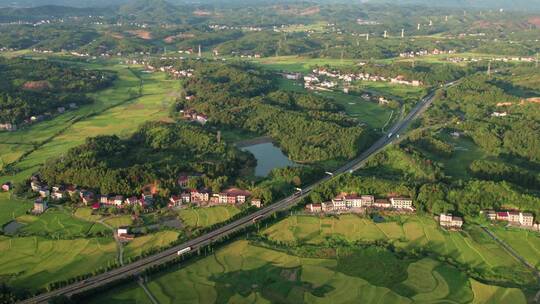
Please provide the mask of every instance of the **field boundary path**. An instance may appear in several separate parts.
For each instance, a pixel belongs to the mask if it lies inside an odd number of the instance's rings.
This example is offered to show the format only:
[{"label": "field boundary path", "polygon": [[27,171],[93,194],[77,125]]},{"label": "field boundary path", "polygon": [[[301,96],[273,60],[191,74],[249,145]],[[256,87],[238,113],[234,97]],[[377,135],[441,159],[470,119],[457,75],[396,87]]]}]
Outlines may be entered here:
[{"label": "field boundary path", "polygon": [[[481,226],[481,227],[491,238],[497,242],[511,255],[519,261],[528,268],[530,268],[534,273],[537,278],[538,282],[539,286],[540,284],[540,273],[536,267],[528,262],[525,258],[518,253],[509,245],[504,241],[497,236],[485,226]],[[534,300],[537,304],[538,303],[540,302],[540,289],[539,289],[535,296]]]},{"label": "field boundary path", "polygon": [[153,295],[147,287],[145,283],[146,279],[141,276],[139,276],[138,280],[138,284],[143,290],[147,296],[153,304],[159,304],[159,302]]}]

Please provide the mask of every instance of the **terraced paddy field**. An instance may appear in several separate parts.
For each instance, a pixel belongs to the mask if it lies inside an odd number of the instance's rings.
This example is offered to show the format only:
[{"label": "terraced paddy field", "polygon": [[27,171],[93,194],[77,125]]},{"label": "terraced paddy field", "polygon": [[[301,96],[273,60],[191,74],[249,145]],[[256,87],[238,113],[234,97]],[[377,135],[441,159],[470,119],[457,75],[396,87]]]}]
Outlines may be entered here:
[{"label": "terraced paddy field", "polygon": [[[486,303],[491,300],[502,300],[511,298],[513,303],[518,304],[525,303],[525,297],[519,289],[510,289],[482,284],[470,279],[456,268],[428,258],[416,260],[403,260],[394,256],[384,249],[373,248],[354,250],[343,256],[327,258],[308,258],[291,255],[284,252],[252,245],[247,241],[236,241],[211,255],[152,277],[147,285],[150,291],[160,303],[390,303]],[[116,303],[120,301],[128,303],[144,303],[139,288],[133,285],[111,290],[92,299],[89,303]],[[378,271],[373,271],[372,267],[377,267]]]},{"label": "terraced paddy field", "polygon": [[124,252],[124,257],[127,258],[139,256],[146,251],[153,249],[157,249],[168,246],[173,242],[177,240],[180,233],[173,231],[162,231],[135,238],[134,240],[129,242],[125,247]]},{"label": "terraced paddy field", "polygon": [[3,266],[0,270],[0,281],[6,283],[9,287],[33,290],[47,287],[49,283],[75,277],[82,274],[91,273],[97,269],[114,263],[116,259],[116,245],[112,238],[94,238],[63,240],[57,240],[40,237],[22,237],[12,238],[0,236],[0,262]]},{"label": "terraced paddy field", "polygon": [[104,223],[113,227],[116,228],[124,226],[130,226],[133,222],[132,217],[129,215],[124,215],[120,216],[116,216],[108,218],[104,220]]},{"label": "terraced paddy field", "polygon": [[540,270],[540,236],[537,232],[533,232],[525,230],[514,229],[496,228],[490,228],[497,236],[509,245],[520,255],[524,258],[532,265],[536,266],[536,268]]},{"label": "terraced paddy field", "polygon": [[239,208],[232,206],[213,206],[215,207],[203,208],[195,208],[183,209],[178,212],[181,219],[184,225],[189,227],[196,228],[203,228],[208,227],[227,220],[240,212]]},{"label": "terraced paddy field", "polygon": [[2,227],[11,221],[24,214],[32,208],[33,204],[30,200],[22,200],[16,199],[11,197],[10,193],[0,192],[0,226]]},{"label": "terraced paddy field", "polygon": [[393,243],[396,247],[409,250],[423,249],[441,256],[451,258],[461,264],[471,267],[489,270],[500,267],[517,271],[525,271],[521,265],[501,247],[479,228],[471,227],[468,231],[456,232],[448,232],[440,229],[435,221],[431,218],[418,216],[402,217],[376,224],[372,220],[354,215],[343,215],[338,218],[334,217],[292,216],[270,227],[263,232],[270,240],[293,244],[301,243],[314,244],[325,244],[330,239],[338,237],[351,241],[359,241],[372,242],[380,240]]},{"label": "terraced paddy field", "polygon": [[45,213],[38,216],[32,215],[23,215],[16,218],[17,222],[25,224],[18,232],[23,235],[40,235],[52,238],[68,238],[89,236],[98,234],[103,235],[111,234],[110,230],[102,224],[86,221],[76,218],[64,211],[59,210],[55,208],[50,208]]},{"label": "terraced paddy field", "polygon": [[[166,79],[166,75],[162,73],[146,74],[134,69],[119,65],[107,65],[102,67],[116,72],[118,77],[113,86],[107,89],[91,95],[95,99],[94,103],[82,107],[75,111],[69,111],[50,120],[42,122],[14,132],[0,132],[0,152],[1,158],[0,165],[4,166],[15,161],[16,174],[7,176],[0,176],[0,181],[20,181],[35,172],[39,166],[49,158],[60,155],[69,149],[82,143],[89,136],[116,134],[122,136],[130,134],[137,126],[146,121],[153,120],[167,120],[168,106],[175,99],[175,94],[180,86],[180,82]],[[24,153],[30,153],[21,159],[19,159]],[[142,91],[139,90],[142,80]],[[137,97],[140,91],[143,96]]]},{"label": "terraced paddy field", "polygon": [[333,66],[350,66],[356,64],[358,61],[347,59],[317,58],[312,58],[296,56],[278,56],[274,57],[270,57],[254,60],[254,62],[258,63],[269,69],[280,71],[299,72],[306,73],[311,72],[314,66],[330,65]]}]

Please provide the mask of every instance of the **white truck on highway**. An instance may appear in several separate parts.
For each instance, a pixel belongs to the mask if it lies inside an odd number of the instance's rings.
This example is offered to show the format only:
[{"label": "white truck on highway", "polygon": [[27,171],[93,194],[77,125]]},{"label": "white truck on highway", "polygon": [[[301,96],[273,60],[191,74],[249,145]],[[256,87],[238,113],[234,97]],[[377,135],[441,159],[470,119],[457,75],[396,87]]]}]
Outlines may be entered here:
[{"label": "white truck on highway", "polygon": [[177,255],[180,256],[190,251],[191,251],[191,247],[187,247],[183,249],[182,249],[178,251],[177,250]]}]

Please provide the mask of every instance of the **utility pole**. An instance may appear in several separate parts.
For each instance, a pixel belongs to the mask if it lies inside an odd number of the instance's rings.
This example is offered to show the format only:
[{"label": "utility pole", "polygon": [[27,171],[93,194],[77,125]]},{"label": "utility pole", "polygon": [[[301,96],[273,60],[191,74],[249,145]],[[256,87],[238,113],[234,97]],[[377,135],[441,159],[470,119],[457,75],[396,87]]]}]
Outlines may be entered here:
[{"label": "utility pole", "polygon": [[402,29],[401,32],[401,38],[404,38],[404,29]]},{"label": "utility pole", "polygon": [[491,59],[488,63],[487,75],[489,76],[491,73]]},{"label": "utility pole", "polygon": [[369,41],[369,33],[367,33],[366,36],[366,41]]},{"label": "utility pole", "polygon": [[421,25],[419,22],[417,25],[417,29],[419,32]]}]

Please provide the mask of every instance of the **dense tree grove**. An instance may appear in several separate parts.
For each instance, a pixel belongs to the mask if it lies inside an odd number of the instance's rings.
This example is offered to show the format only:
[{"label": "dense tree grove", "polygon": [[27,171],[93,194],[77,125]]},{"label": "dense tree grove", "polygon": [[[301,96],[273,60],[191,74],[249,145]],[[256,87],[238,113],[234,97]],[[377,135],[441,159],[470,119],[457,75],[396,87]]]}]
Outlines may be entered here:
[{"label": "dense tree grove", "polygon": [[115,78],[114,74],[99,71],[85,70],[60,64],[42,60],[8,59],[0,58],[0,123],[19,123],[31,116],[42,114],[47,112],[52,113],[57,112],[57,107],[66,106],[71,103],[79,105],[91,102],[85,93],[101,89],[109,85]]},{"label": "dense tree grove", "polygon": [[[506,77],[511,77],[513,70],[507,71],[503,68],[497,78],[491,78],[484,74],[476,74],[465,78],[457,85],[447,90],[446,94],[434,105],[435,109],[428,112],[424,123],[429,124],[438,121],[447,121],[454,118],[463,121],[456,128],[463,131],[473,139],[475,143],[491,154],[495,155],[510,154],[536,163],[540,163],[540,119],[537,115],[537,105],[522,102],[527,95],[521,93],[519,88],[506,81]],[[497,115],[505,115],[498,118]]]},{"label": "dense tree grove", "polygon": [[314,95],[306,95],[277,91],[274,87],[269,74],[248,66],[217,64],[208,64],[197,67],[195,76],[188,80],[185,87],[188,95],[196,96],[191,100],[178,100],[177,109],[194,109],[209,116],[209,120],[212,124],[244,129],[255,133],[272,137],[293,160],[304,162],[322,161],[332,159],[345,159],[352,158],[367,145],[371,138],[368,131],[355,125],[354,121],[338,112],[339,108],[322,97]]},{"label": "dense tree grove", "polygon": [[137,132],[127,139],[121,139],[116,136],[100,136],[87,139],[85,144],[72,149],[65,155],[47,161],[40,171],[42,178],[50,184],[71,184],[98,190],[102,193],[109,193],[129,195],[140,193],[144,186],[152,183],[157,184],[159,188],[170,191],[175,190],[177,178],[182,172],[192,174],[200,173],[206,175],[198,182],[217,191],[226,185],[228,179],[236,176],[241,168],[254,165],[255,160],[250,155],[216,140],[216,136],[196,126],[183,123],[170,124],[157,122],[144,124]]}]

